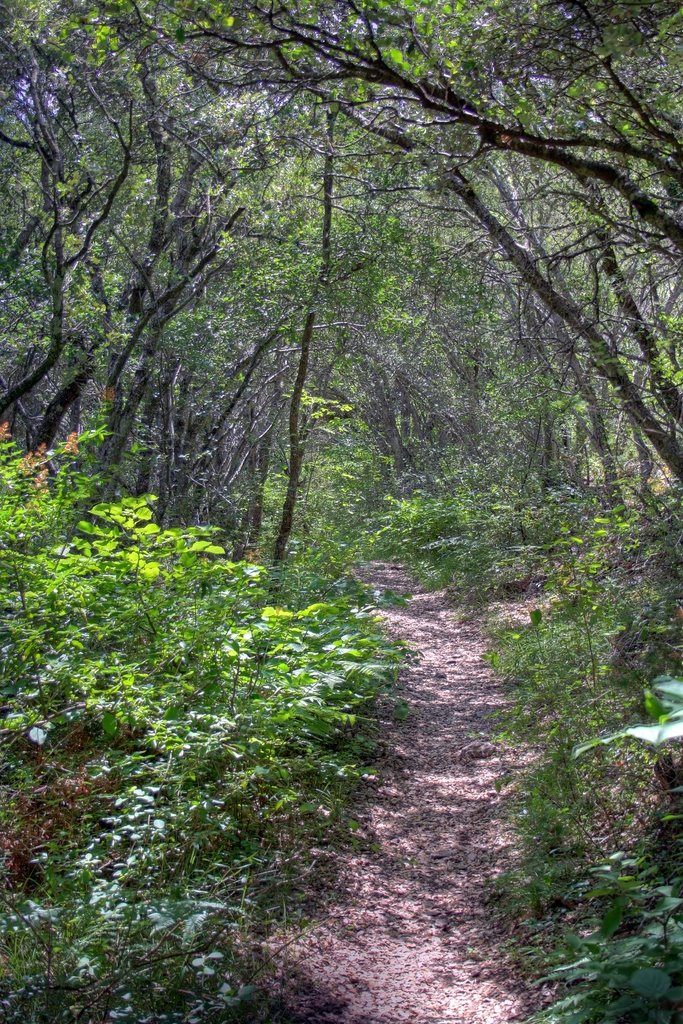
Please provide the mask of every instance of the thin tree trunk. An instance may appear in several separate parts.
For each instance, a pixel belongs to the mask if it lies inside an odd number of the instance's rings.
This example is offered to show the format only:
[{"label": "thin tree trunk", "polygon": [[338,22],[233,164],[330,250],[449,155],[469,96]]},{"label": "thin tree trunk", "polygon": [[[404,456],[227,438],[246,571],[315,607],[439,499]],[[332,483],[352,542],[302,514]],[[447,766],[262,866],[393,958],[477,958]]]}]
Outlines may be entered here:
[{"label": "thin tree trunk", "polygon": [[279,564],[285,557],[294,522],[294,516],[299,491],[300,479],[305,453],[305,435],[301,421],[301,407],[310,359],[311,345],[320,295],[328,283],[331,257],[331,234],[334,181],[334,171],[333,132],[336,113],[327,111],[326,148],[323,178],[323,216],[321,266],[311,307],[306,317],[301,338],[298,367],[289,409],[289,475],[278,534],[274,546],[273,561]]},{"label": "thin tree trunk", "polygon": [[301,339],[299,361],[289,411],[289,463],[288,480],[279,529],[274,548],[273,561],[277,563],[285,558],[294,520],[294,515],[300,483],[300,478],[305,452],[305,445],[301,427],[300,412],[309,363],[311,342],[317,312],[312,308],[307,315]]},{"label": "thin tree trunk", "polygon": [[64,304],[65,292],[68,282],[68,275],[63,250],[62,228],[58,225],[53,232],[53,245],[55,265],[50,283],[51,299],[51,310],[49,334],[49,346],[42,360],[23,378],[9,389],[0,399],[0,417],[4,414],[11,406],[34,388],[49,372],[56,364],[61,356],[67,340],[67,333],[65,329],[65,308]]},{"label": "thin tree trunk", "polygon": [[131,385],[124,401],[115,402],[109,421],[110,436],[105,441],[102,452],[102,460],[107,469],[115,469],[120,464],[130,436],[138,409],[149,388],[154,358],[161,340],[163,328],[158,322],[151,327],[137,368]]},{"label": "thin tree trunk", "polygon": [[480,199],[464,176],[457,170],[451,172],[448,178],[449,187],[460,197],[519,272],[523,281],[531,287],[548,309],[560,316],[568,326],[587,342],[591,357],[597,369],[616,390],[627,413],[655,449],[664,463],[678,480],[683,482],[683,449],[679,443],[651,413],[618,356],[611,351],[609,343],[592,321],[588,319],[577,304],[557,291],[538,269],[528,252],[514,240],[512,236]]},{"label": "thin tree trunk", "polygon": [[85,362],[76,372],[69,382],[63,385],[48,405],[46,409],[36,436],[36,447],[43,445],[48,448],[52,445],[68,410],[80,399],[82,393],[92,374],[92,361],[86,357]]}]

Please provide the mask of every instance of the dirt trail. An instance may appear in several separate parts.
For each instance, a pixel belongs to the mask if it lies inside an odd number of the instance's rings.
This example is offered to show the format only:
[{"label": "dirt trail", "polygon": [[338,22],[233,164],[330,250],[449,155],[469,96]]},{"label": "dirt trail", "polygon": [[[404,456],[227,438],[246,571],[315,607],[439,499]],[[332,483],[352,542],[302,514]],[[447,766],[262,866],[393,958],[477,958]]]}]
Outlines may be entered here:
[{"label": "dirt trail", "polygon": [[[384,610],[388,633],[407,641],[421,654],[418,662],[403,669],[398,690],[411,709],[405,722],[383,724],[386,751],[377,783],[368,783],[352,810],[361,825],[361,850],[342,853],[336,866],[338,874],[318,921],[282,964],[288,1019],[305,1024],[499,1024],[526,1019],[534,1003],[503,958],[501,925],[486,902],[486,882],[504,867],[509,838],[502,823],[495,780],[515,767],[513,756],[490,742],[490,715],[504,702],[500,688],[482,657],[485,645],[476,625],[458,623],[443,594],[415,590],[407,606]],[[413,588],[404,571],[390,565],[368,566],[362,578],[376,587],[403,593]]]}]

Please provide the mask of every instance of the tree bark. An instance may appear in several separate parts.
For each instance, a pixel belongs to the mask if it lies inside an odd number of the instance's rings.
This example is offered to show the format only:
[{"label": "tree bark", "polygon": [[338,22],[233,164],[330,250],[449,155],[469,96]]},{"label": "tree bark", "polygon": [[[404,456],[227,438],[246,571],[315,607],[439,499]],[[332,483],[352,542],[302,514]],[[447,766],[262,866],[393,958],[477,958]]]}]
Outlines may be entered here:
[{"label": "tree bark", "polygon": [[306,317],[300,343],[298,367],[290,403],[288,423],[289,431],[289,467],[288,480],[280,524],[273,551],[273,561],[277,564],[285,559],[294,522],[294,515],[299,491],[300,479],[305,453],[305,435],[301,421],[301,408],[310,359],[311,345],[317,312],[317,306],[321,293],[328,284],[331,258],[331,233],[334,184],[334,122],[337,114],[330,110],[327,114],[325,158],[323,176],[323,218],[321,252],[321,265],[311,306]]},{"label": "tree bark", "polygon": [[475,216],[494,242],[501,248],[526,284],[534,291],[549,310],[562,318],[567,325],[586,341],[595,366],[617,391],[623,406],[633,422],[653,446],[664,463],[678,480],[683,482],[683,448],[652,414],[644,403],[637,387],[626,371],[620,359],[610,348],[608,341],[585,315],[575,302],[558,292],[547,278],[543,276],[527,251],[517,243],[508,231],[485,205],[459,170],[453,170],[447,177],[448,186]]}]

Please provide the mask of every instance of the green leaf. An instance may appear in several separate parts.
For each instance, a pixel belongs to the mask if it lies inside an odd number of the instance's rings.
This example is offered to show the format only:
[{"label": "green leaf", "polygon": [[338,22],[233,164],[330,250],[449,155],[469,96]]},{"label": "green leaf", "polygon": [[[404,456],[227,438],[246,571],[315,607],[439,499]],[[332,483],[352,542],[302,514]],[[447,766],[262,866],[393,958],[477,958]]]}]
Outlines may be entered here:
[{"label": "green leaf", "polygon": [[138,529],[137,533],[141,535],[149,535],[156,534],[160,532],[160,527],[155,523],[149,522],[144,526]]},{"label": "green leaf", "polygon": [[573,757],[577,758],[589,750],[600,745],[608,745],[618,740],[630,737],[657,746],[665,742],[683,737],[683,721],[675,720],[652,726],[639,725],[630,727],[606,737],[597,738],[576,746],[573,751]]},{"label": "green leaf", "polygon": [[140,566],[140,574],[143,579],[148,580],[156,579],[160,573],[160,567],[159,563],[153,562],[146,562]]},{"label": "green leaf", "polygon": [[531,623],[536,629],[541,625],[542,619],[542,613],[540,609],[536,608],[529,611]]},{"label": "green leaf", "polygon": [[211,547],[211,543],[206,540],[197,540],[192,543],[188,549],[189,552],[203,552],[207,550]]},{"label": "green leaf", "polygon": [[672,985],[672,979],[668,974],[661,970],[654,968],[646,968],[635,971],[631,976],[629,980],[633,989],[641,995],[649,999],[658,999],[665,995],[670,989]]},{"label": "green leaf", "polygon": [[683,681],[665,675],[657,677],[653,682],[653,685],[658,692],[670,696],[683,699]]},{"label": "green leaf", "polygon": [[644,700],[646,712],[652,717],[659,720],[662,716],[666,716],[667,710],[655,694],[650,690],[646,690]]},{"label": "green leaf", "polygon": [[276,619],[288,620],[293,617],[294,613],[286,609],[271,606],[263,607],[261,614],[262,618],[267,620]]},{"label": "green leaf", "polygon": [[621,900],[617,900],[606,913],[601,921],[600,930],[601,935],[606,938],[611,938],[619,928],[623,917],[623,904]]},{"label": "green leaf", "polygon": [[181,43],[185,42],[186,35],[185,30],[183,26],[177,26],[175,33],[176,40]]},{"label": "green leaf", "polygon": [[624,735],[631,736],[657,746],[665,742],[683,737],[683,721],[673,721],[657,726],[648,727],[644,726],[638,726],[625,730]]},{"label": "green leaf", "polygon": [[101,723],[103,731],[110,737],[112,737],[116,734],[118,727],[118,722],[116,718],[112,713],[107,711],[103,715]]}]

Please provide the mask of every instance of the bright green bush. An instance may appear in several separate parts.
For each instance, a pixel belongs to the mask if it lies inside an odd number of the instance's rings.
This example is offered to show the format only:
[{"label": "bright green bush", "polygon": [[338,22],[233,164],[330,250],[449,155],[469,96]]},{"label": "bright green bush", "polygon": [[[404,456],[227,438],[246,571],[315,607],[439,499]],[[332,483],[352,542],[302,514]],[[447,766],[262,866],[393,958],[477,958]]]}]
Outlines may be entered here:
[{"label": "bright green bush", "polygon": [[606,751],[590,762],[579,763],[572,757],[575,745],[604,730],[615,729],[641,706],[640,661],[627,666],[618,652],[620,643],[633,640],[628,632],[635,608],[642,607],[645,591],[653,586],[640,575],[642,553],[634,549],[630,517],[623,507],[586,518],[575,534],[568,525],[561,526],[555,539],[546,546],[545,590],[529,601],[516,622],[495,625],[491,663],[508,681],[510,704],[502,722],[504,735],[514,743],[529,745],[535,754],[518,782],[515,824],[524,856],[516,872],[504,882],[513,897],[540,917],[558,901],[566,902],[569,890],[590,866],[620,847],[628,836],[636,843],[648,828],[653,814],[651,758],[643,751]]},{"label": "bright green bush", "polygon": [[558,521],[574,524],[580,521],[589,502],[568,489],[549,492],[522,501],[512,500],[494,488],[487,490],[462,485],[446,496],[432,496],[417,492],[407,500],[390,499],[390,506],[376,535],[376,550],[407,562],[430,586],[450,586],[458,603],[469,602],[480,603],[490,598],[523,592],[533,582],[542,582],[547,565],[546,545],[555,539]]},{"label": "bright green bush", "polygon": [[84,509],[89,490],[69,463],[68,451],[53,457],[63,465],[51,480],[45,456],[20,458],[6,438],[0,450],[0,557],[2,734],[0,813],[3,894],[0,1007],[7,1022],[72,1020],[79,1013],[90,1021],[184,1021],[230,1019],[254,993],[236,956],[241,936],[290,906],[286,888],[302,869],[311,837],[332,827],[342,816],[340,796],[359,772],[361,753],[368,748],[358,726],[370,720],[373,697],[392,677],[400,653],[381,639],[362,587],[299,607],[282,607],[283,581],[274,589],[266,568],[227,560],[211,529],[160,529],[153,518],[154,497],[147,495]]},{"label": "bright green bush", "polygon": [[[590,935],[569,935],[569,962],[563,962],[553,974],[567,986],[569,992],[536,1020],[548,1024],[597,1024],[606,1020],[628,1024],[679,1024],[683,1019],[683,881],[677,873],[665,880],[654,864],[616,854],[594,872],[597,882],[584,897],[607,905],[598,927]],[[662,675],[645,694],[645,707],[653,722],[622,727],[615,733],[577,745],[573,757],[591,765],[587,753],[605,745],[612,747],[634,739],[655,749],[679,740],[683,732],[683,681]],[[657,768],[666,778],[673,797],[680,791],[681,764],[669,750],[658,756]],[[665,823],[676,824],[682,816],[671,809],[664,817]],[[676,866],[680,869],[680,854]]]}]

